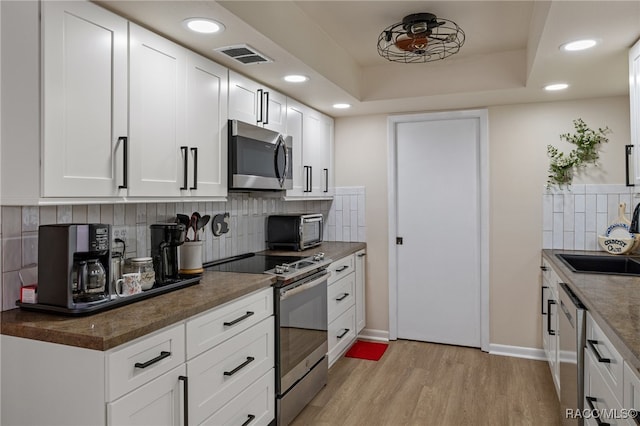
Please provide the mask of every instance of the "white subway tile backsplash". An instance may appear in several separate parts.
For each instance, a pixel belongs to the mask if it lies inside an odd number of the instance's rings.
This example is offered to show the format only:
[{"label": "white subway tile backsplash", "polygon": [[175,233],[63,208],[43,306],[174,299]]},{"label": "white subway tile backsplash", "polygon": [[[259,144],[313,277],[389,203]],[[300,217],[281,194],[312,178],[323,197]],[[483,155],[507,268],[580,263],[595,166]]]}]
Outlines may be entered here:
[{"label": "white subway tile backsplash", "polygon": [[57,206],[57,223],[65,224],[72,223],[73,221],[73,207],[70,205],[59,205],[61,206]]},{"label": "white subway tile backsplash", "polygon": [[561,212],[563,211],[564,203],[564,194],[554,194],[553,197],[553,212]]},{"label": "white subway tile backsplash", "polygon": [[39,224],[39,211],[38,207],[32,206],[26,206],[22,208],[22,232],[37,231]]},{"label": "white subway tile backsplash", "polygon": [[574,232],[564,232],[564,234],[563,249],[572,250],[575,248],[574,243],[575,245],[575,239]]},{"label": "white subway tile backsplash", "polygon": [[22,209],[19,207],[2,207],[2,222],[1,226],[2,230],[2,234],[3,238],[18,237],[21,235],[22,229]]},{"label": "white subway tile backsplash", "polygon": [[92,205],[88,205],[87,212],[87,222],[90,223],[99,223],[100,221],[100,205],[94,204]]},{"label": "white subway tile backsplash", "polygon": [[574,197],[574,211],[577,213],[584,213],[586,208],[586,196],[583,194],[576,194]]},{"label": "white subway tile backsplash", "polygon": [[543,194],[542,236],[543,248],[587,250],[601,250],[598,243],[598,235],[605,234],[609,224],[618,218],[619,203],[626,203],[625,215],[629,218],[633,209],[634,198],[631,189],[623,185],[573,185],[568,189],[548,191]]},{"label": "white subway tile backsplash", "polygon": [[147,203],[89,204],[85,205],[2,207],[0,228],[1,292],[0,306],[6,309],[13,309],[15,300],[19,295],[19,282],[17,272],[27,265],[38,263],[38,226],[46,224],[81,222],[112,224],[112,238],[122,238],[126,243],[126,257],[148,256],[150,252],[150,235],[147,228],[153,223],[174,221],[177,213],[190,214],[195,211],[212,216],[229,211],[230,232],[219,237],[213,236],[209,222],[202,236],[204,243],[203,257],[206,262],[248,252],[263,251],[266,247],[266,218],[269,214],[319,212],[325,216],[325,240],[330,241],[366,241],[365,191],[363,187],[338,188],[333,201],[321,200],[285,201],[267,196],[263,197],[246,194],[230,194],[227,202]]},{"label": "white subway tile backsplash", "polygon": [[87,206],[85,205],[81,205],[77,206],[73,206],[72,209],[72,222],[75,223],[87,223]]},{"label": "white subway tile backsplash", "polygon": [[605,212],[606,213],[608,209],[608,194],[597,194],[596,197],[596,209],[597,213],[601,213]]}]

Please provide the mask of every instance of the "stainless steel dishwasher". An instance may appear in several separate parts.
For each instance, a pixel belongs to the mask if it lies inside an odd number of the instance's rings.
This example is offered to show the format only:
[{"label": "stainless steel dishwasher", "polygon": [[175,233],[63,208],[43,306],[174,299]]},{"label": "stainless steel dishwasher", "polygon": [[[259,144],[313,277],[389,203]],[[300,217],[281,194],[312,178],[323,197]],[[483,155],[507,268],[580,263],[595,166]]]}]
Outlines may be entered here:
[{"label": "stainless steel dishwasher", "polygon": [[584,351],[586,335],[585,314],[585,307],[569,287],[564,283],[560,283],[559,296],[559,345],[560,395],[561,413],[564,425],[583,425],[583,418],[569,418],[566,414],[568,409],[572,412],[584,409]]}]

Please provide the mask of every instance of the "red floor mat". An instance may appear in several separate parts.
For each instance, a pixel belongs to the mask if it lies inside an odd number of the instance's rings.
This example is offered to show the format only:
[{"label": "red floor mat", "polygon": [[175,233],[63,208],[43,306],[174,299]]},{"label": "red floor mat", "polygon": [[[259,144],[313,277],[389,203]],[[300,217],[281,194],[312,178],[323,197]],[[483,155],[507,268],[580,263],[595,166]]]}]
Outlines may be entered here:
[{"label": "red floor mat", "polygon": [[347,352],[345,355],[347,357],[363,359],[377,361],[382,357],[388,346],[387,344],[383,343],[379,343],[363,341],[357,341]]}]

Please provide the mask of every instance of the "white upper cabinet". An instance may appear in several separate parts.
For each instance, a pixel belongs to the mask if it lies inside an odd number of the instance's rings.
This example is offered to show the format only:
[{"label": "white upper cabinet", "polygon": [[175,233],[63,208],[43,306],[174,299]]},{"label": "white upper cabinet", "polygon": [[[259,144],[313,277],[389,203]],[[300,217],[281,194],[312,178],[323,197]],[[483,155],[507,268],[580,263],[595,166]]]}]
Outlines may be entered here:
[{"label": "white upper cabinet", "polygon": [[305,120],[303,139],[303,172],[306,182],[305,187],[305,191],[308,196],[321,197],[330,197],[334,194],[333,183],[333,119],[311,109],[307,109]]},{"label": "white upper cabinet", "polygon": [[130,154],[129,171],[131,178],[128,195],[136,196],[170,197],[183,196],[226,196],[226,152],[227,69],[134,24],[130,24]]},{"label": "white upper cabinet", "polygon": [[185,140],[189,150],[188,179],[192,179],[188,183],[190,195],[195,196],[214,196],[223,197],[227,195],[227,145],[228,132],[227,127],[228,69],[194,53],[189,52],[187,59],[186,92],[186,135]]},{"label": "white upper cabinet", "polygon": [[273,90],[230,70],[229,75],[229,119],[236,119],[250,124],[254,124],[281,133],[286,133],[287,97]]},{"label": "white upper cabinet", "polygon": [[333,162],[333,119],[293,100],[287,99],[287,134],[293,138],[293,188],[287,191],[287,197],[302,197],[325,198],[332,197],[334,193]]},{"label": "white upper cabinet", "polygon": [[631,143],[634,148],[634,158],[635,162],[634,173],[631,179],[633,179],[630,183],[640,186],[640,39],[631,49],[629,53],[629,72],[630,92],[629,90],[630,105]]},{"label": "white upper cabinet", "polygon": [[42,197],[122,196],[124,185],[122,167],[127,135],[127,21],[91,3],[74,1],[70,2],[42,2],[43,92],[43,128]]},{"label": "white upper cabinet", "polygon": [[129,196],[179,196],[182,188],[188,190],[183,178],[186,177],[184,165],[188,158],[188,150],[180,149],[186,142],[181,138],[185,133],[185,118],[184,111],[185,97],[186,51],[181,47],[137,25],[130,24],[130,155],[129,172],[131,176]]},{"label": "white upper cabinet", "polygon": [[291,190],[287,190],[286,195],[292,197],[299,197],[305,195],[306,181],[305,169],[303,167],[303,146],[304,118],[307,107],[288,98],[287,105],[287,135],[292,136],[292,160],[293,186]]}]

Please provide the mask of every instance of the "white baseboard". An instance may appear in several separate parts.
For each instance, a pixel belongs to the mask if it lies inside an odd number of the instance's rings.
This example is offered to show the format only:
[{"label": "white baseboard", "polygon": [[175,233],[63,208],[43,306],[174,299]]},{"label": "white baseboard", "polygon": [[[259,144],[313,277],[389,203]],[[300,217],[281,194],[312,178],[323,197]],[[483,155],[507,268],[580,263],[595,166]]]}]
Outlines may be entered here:
[{"label": "white baseboard", "polygon": [[369,329],[365,328],[359,333],[358,338],[374,341],[385,342],[389,342],[389,332],[384,330],[379,330]]},{"label": "white baseboard", "polygon": [[537,360],[546,360],[545,353],[543,349],[524,347],[504,345],[496,344],[489,344],[489,353],[493,355],[507,356],[530,359]]}]

